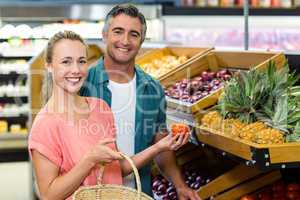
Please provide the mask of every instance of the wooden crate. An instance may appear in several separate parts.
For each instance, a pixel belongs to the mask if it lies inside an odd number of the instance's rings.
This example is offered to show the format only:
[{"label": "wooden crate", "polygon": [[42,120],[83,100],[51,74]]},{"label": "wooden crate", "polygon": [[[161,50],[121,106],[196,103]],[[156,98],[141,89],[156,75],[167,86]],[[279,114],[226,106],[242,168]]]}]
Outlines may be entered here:
[{"label": "wooden crate", "polygon": [[236,186],[233,188],[227,191],[217,195],[213,198],[216,200],[233,200],[238,199],[244,195],[251,193],[257,190],[274,182],[280,179],[281,177],[280,171],[278,170],[274,170],[276,171],[272,171],[265,174],[260,175],[257,177],[253,179],[246,181],[246,182]]},{"label": "wooden crate", "polygon": [[[200,56],[185,64],[181,67],[174,70],[170,73],[160,79],[162,85],[167,88],[171,86],[175,83],[185,78],[189,79],[194,77],[198,75],[205,70],[216,71],[220,69],[225,68],[235,70],[241,69],[244,70],[249,70],[250,68],[261,69],[266,67],[270,61],[274,61],[279,69],[285,65],[286,61],[284,54],[280,52],[267,52],[233,51],[221,51],[213,50]],[[194,103],[189,103],[167,97],[167,104],[170,108],[189,113],[194,113],[198,112],[198,111],[216,104],[221,93],[223,89],[220,88],[207,96]]]},{"label": "wooden crate", "polygon": [[258,144],[242,139],[238,138],[234,138],[219,131],[217,131],[201,126],[196,128],[196,133],[198,141],[209,145],[249,161],[248,164],[251,165],[256,165],[262,169],[274,169],[300,166],[300,142],[296,142],[280,144]]},{"label": "wooden crate", "polygon": [[[167,47],[159,49],[155,49],[147,51],[141,54],[136,60],[136,64],[141,65],[148,63],[150,63],[155,59],[159,59],[163,57],[168,55],[179,56],[187,56],[188,58],[189,59],[185,62],[187,63],[191,61],[205,53],[213,49],[211,48],[198,48],[192,47],[194,48],[185,47],[181,47],[172,46],[168,47]],[[182,64],[177,66],[165,74],[161,74],[160,76],[156,77],[159,80],[163,78],[163,77],[167,75],[174,70],[179,69],[184,66],[185,63]]]}]

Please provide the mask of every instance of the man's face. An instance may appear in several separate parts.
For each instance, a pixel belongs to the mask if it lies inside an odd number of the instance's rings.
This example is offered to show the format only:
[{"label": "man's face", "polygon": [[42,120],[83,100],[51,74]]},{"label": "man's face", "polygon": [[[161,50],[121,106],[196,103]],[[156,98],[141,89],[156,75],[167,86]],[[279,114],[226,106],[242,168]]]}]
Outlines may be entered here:
[{"label": "man's face", "polygon": [[103,37],[106,42],[107,48],[107,53],[110,58],[115,62],[119,64],[130,64],[134,63],[135,56],[136,56],[140,48],[142,41],[142,25],[138,18],[134,18],[124,14],[120,14],[112,19],[109,27],[107,32],[103,32]]}]

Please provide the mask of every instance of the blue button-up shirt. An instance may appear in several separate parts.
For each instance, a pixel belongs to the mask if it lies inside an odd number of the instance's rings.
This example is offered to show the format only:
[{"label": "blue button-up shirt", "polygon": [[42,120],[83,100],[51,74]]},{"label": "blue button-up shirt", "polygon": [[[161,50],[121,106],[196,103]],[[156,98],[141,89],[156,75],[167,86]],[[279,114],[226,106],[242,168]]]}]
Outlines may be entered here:
[{"label": "blue button-up shirt", "polygon": [[[135,154],[141,152],[152,144],[155,134],[166,129],[166,111],[165,113],[166,105],[164,91],[159,82],[143,71],[137,66],[135,66],[136,80],[136,102],[135,125]],[[111,106],[111,92],[108,87],[109,79],[108,75],[104,68],[103,59],[102,57],[96,65],[89,70],[87,78],[83,87],[80,92],[84,96],[91,96],[103,99],[107,104]],[[151,183],[151,166],[149,164],[139,170],[142,186],[142,191],[152,196]]]}]

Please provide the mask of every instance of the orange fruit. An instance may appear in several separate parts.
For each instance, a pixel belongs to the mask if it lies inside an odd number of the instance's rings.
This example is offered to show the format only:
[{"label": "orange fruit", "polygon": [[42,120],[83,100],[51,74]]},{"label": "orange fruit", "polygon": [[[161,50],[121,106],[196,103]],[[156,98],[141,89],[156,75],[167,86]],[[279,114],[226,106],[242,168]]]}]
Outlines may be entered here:
[{"label": "orange fruit", "polygon": [[171,125],[171,131],[173,136],[174,136],[178,134],[188,134],[190,131],[189,127],[187,125],[180,123],[175,123]]}]

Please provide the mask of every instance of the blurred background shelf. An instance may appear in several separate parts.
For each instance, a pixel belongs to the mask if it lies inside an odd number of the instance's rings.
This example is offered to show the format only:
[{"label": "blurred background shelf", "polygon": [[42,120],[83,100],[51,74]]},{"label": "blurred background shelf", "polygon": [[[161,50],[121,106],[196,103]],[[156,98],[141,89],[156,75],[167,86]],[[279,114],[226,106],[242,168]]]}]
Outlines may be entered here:
[{"label": "blurred background shelf", "polygon": [[22,140],[27,139],[28,135],[28,133],[12,133],[8,132],[6,133],[0,133],[0,140],[7,140],[5,141],[12,140]]},{"label": "blurred background shelf", "polygon": [[[206,16],[204,15],[213,16],[219,15],[224,16],[243,16],[243,8],[241,7],[210,7],[188,6],[179,6],[181,7],[173,6],[168,6],[168,5],[163,7],[163,15],[189,15]],[[300,16],[300,7],[297,7],[293,8],[250,8],[249,13],[250,16]]]},{"label": "blurred background shelf", "polygon": [[0,98],[0,103],[15,103],[19,102],[28,103],[28,98],[30,97],[26,96],[15,96],[11,97],[3,96],[1,97]]}]

